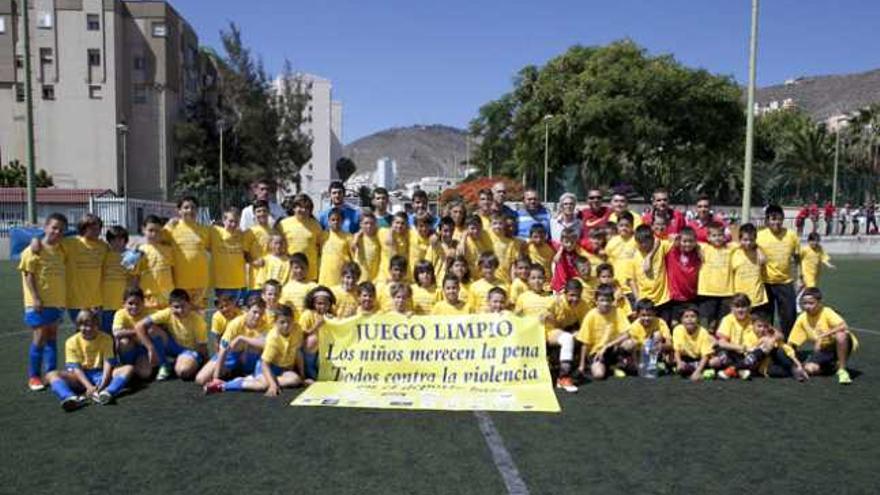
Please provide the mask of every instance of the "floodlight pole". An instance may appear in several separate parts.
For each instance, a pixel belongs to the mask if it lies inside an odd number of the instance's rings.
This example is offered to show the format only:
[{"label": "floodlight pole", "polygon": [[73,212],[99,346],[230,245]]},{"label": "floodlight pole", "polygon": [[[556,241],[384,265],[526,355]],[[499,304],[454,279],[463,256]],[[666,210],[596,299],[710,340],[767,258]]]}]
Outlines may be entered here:
[{"label": "floodlight pole", "polygon": [[742,223],[750,223],[751,211],[752,168],[753,160],[754,136],[754,115],[755,93],[756,64],[758,26],[758,16],[759,0],[752,0],[750,45],[749,64],[749,75],[746,120],[746,136],[743,181],[742,210]]},{"label": "floodlight pole", "polygon": [[548,200],[548,180],[549,150],[549,122],[554,116],[549,114],[543,117],[545,127],[544,172],[543,183],[543,201],[545,204]]},{"label": "floodlight pole", "polygon": [[22,11],[23,30],[24,72],[25,109],[26,117],[26,174],[27,196],[27,222],[33,225],[37,223],[36,192],[35,140],[34,133],[33,93],[32,76],[32,65],[30,47],[30,28],[28,0],[22,0],[20,4]]},{"label": "floodlight pole", "polygon": [[832,196],[832,206],[837,206],[838,178],[839,157],[840,147],[840,127],[841,123],[840,119],[837,123],[836,133],[835,148],[834,164],[833,173]]}]

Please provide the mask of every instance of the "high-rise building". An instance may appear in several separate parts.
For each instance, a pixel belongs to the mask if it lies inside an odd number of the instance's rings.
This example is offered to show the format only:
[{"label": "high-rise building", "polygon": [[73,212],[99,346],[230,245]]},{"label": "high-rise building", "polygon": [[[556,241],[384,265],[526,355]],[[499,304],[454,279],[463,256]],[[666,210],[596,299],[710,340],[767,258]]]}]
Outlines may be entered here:
[{"label": "high-rise building", "polygon": [[[174,179],[173,131],[185,104],[199,92],[198,38],[187,22],[166,1],[80,0],[30,0],[29,25],[33,94],[36,167],[47,170],[59,187],[122,190],[127,182],[131,196],[149,199],[167,199]],[[0,164],[15,160],[25,163],[27,130],[25,121],[23,24],[17,0],[0,0]]]},{"label": "high-rise building", "polygon": [[339,179],[335,164],[342,156],[342,103],[332,99],[332,85],[329,80],[310,74],[300,74],[306,91],[310,96],[304,115],[303,131],[312,138],[311,159],[302,168],[300,174],[302,191],[317,199],[326,192],[331,181]]}]

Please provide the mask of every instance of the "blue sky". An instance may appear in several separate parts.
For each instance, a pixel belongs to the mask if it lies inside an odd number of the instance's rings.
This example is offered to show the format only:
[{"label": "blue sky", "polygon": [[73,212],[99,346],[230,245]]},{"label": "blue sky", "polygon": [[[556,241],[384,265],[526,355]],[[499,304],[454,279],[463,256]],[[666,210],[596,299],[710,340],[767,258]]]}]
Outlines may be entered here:
[{"label": "blue sky", "polygon": [[[629,37],[655,54],[669,53],[685,64],[747,80],[750,0],[504,0],[388,0],[172,0],[173,4],[195,28],[203,45],[219,47],[219,32],[231,20],[241,26],[246,43],[261,56],[270,72],[279,71],[286,57],[297,69],[332,79],[336,98],[344,102],[344,142],[393,126],[436,123],[464,127],[482,104],[510,90],[513,75],[526,64],[541,64],[573,44],[595,45]],[[758,77],[759,85],[779,83],[790,77],[864,71],[880,67],[880,37],[876,33],[876,22],[880,17],[880,1],[854,0],[839,3],[820,0],[764,0],[761,4]]]}]

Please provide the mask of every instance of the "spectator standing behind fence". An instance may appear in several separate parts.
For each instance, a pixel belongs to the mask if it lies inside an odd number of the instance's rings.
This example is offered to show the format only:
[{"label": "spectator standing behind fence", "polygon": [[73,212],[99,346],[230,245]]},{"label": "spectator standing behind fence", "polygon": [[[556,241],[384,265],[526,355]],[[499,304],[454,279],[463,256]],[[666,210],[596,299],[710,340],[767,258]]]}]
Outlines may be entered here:
[{"label": "spectator standing behind fence", "polygon": [[[338,208],[342,214],[342,231],[354,234],[359,230],[360,214],[359,209],[353,207],[345,203],[345,189],[344,184],[340,181],[332,181],[328,189],[330,200],[330,206],[320,212],[318,220],[321,227],[325,231],[329,229],[328,216],[332,209]],[[313,265],[313,260],[309,259],[310,265]]]},{"label": "spectator standing behind fence", "polygon": [[825,235],[826,237],[833,234],[833,223],[836,209],[829,200],[827,201],[824,207]]},{"label": "spectator standing behind fence", "polygon": [[[251,192],[255,201],[265,201],[268,203],[270,216],[269,224],[272,225],[286,216],[286,212],[273,198],[274,189],[272,183],[267,180],[260,180],[255,182],[251,186]],[[256,220],[253,202],[242,210],[240,222],[239,226],[242,231],[246,231],[256,224]]]},{"label": "spectator standing behind fence", "polygon": [[878,228],[876,220],[876,207],[873,200],[867,203],[865,207],[866,225],[866,234],[877,234]]},{"label": "spectator standing behind fence", "polygon": [[523,201],[525,206],[517,212],[517,237],[521,239],[527,239],[533,225],[538,224],[542,224],[547,232],[552,232],[550,218],[550,213],[538,198],[537,190],[529,189],[524,192]]},{"label": "spectator standing behind fence", "polygon": [[851,217],[852,221],[852,235],[858,235],[859,231],[860,224],[860,220],[863,214],[863,209],[860,207],[855,207],[852,211]]},{"label": "spectator standing behind fence", "polygon": [[838,210],[837,215],[839,231],[839,235],[846,235],[849,223],[849,219],[851,206],[848,202],[843,207]]}]

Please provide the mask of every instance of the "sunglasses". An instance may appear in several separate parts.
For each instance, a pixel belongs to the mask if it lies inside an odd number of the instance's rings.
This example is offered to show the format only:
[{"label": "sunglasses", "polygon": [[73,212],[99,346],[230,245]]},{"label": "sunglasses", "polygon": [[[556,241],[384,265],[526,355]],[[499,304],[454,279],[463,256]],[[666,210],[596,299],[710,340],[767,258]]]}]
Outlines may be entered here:
[{"label": "sunglasses", "polygon": [[591,200],[600,200],[602,199],[601,196],[589,196],[588,199]]}]

